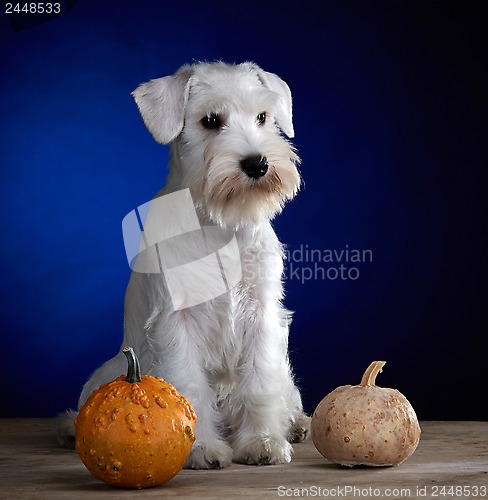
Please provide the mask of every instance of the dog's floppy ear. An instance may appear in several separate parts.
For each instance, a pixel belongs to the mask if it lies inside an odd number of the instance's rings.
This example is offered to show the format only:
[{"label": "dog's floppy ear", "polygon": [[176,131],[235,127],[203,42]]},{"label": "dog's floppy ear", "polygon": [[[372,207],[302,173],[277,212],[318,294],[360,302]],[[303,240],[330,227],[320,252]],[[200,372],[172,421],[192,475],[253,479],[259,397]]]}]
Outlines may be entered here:
[{"label": "dog's floppy ear", "polygon": [[184,111],[188,99],[190,79],[193,73],[193,68],[190,66],[183,66],[178,72],[173,75],[155,79],[141,85],[135,90],[132,93],[140,112],[146,126],[156,141],[163,144],[168,144],[180,134],[184,124]]},{"label": "dog's floppy ear", "polygon": [[287,84],[279,77],[276,74],[264,71],[259,68],[258,71],[258,77],[265,86],[274,92],[276,92],[280,97],[275,109],[275,118],[278,125],[285,134],[290,138],[294,138],[294,131],[292,117],[292,101],[291,92]]}]

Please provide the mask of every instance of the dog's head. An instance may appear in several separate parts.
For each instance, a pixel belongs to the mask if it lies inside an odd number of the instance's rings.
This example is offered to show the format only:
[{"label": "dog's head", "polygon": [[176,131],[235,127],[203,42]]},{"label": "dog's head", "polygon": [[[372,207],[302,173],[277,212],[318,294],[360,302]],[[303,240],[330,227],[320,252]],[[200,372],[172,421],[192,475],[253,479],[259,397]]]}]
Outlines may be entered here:
[{"label": "dog's head", "polygon": [[208,213],[211,219],[220,225],[238,227],[248,222],[258,222],[263,218],[271,218],[280,211],[285,201],[292,198],[299,188],[300,179],[296,166],[299,160],[292,145],[283,135],[294,137],[291,93],[286,83],[274,74],[264,71],[253,63],[232,65],[216,62],[183,66],[176,74],[150,81],[138,87],[133,94],[145,123],[155,140],[163,144],[171,143],[173,160],[171,175],[178,180],[181,188],[189,187],[196,204]]}]

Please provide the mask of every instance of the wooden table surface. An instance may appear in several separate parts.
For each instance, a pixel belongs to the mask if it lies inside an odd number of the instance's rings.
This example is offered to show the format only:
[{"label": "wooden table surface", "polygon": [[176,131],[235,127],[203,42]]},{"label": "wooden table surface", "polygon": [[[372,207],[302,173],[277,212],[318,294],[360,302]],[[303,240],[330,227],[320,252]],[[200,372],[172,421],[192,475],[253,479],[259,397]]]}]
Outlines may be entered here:
[{"label": "wooden table surface", "polygon": [[54,419],[2,419],[0,423],[0,499],[85,499],[89,493],[91,498],[113,498],[130,499],[174,497],[182,498],[247,499],[276,498],[441,498],[488,498],[488,422],[421,422],[422,434],[420,443],[414,455],[400,466],[384,468],[343,468],[327,462],[315,449],[311,441],[295,445],[294,457],[291,464],[259,467],[234,464],[227,469],[206,471],[183,470],[174,479],[158,487],[142,490],[126,490],[109,486],[93,478],[85,468],[75,452],[59,448],[54,437]]}]

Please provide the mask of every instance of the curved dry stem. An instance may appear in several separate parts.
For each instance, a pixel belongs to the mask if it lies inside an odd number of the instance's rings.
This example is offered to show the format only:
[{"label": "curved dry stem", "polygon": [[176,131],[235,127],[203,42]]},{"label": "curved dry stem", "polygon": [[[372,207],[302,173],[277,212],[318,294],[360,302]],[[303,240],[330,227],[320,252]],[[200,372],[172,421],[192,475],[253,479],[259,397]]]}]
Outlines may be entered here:
[{"label": "curved dry stem", "polygon": [[387,363],[384,361],[373,361],[366,370],[359,385],[362,386],[375,386],[376,375],[381,372],[383,367]]},{"label": "curved dry stem", "polygon": [[130,383],[137,383],[142,381],[139,362],[132,348],[127,346],[122,349],[122,351],[126,357],[128,362],[128,368],[127,375],[125,380]]}]

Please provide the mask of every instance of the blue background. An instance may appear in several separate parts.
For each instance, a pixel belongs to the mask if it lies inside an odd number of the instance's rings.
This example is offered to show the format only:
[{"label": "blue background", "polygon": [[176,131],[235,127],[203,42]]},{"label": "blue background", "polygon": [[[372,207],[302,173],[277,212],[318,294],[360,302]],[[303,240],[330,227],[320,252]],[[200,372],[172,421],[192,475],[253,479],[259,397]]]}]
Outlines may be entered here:
[{"label": "blue background", "polygon": [[[172,73],[185,62],[220,59],[230,62],[252,60],[288,81],[294,97],[295,142],[301,156],[304,189],[275,221],[276,230],[291,252],[300,248],[341,251],[346,248],[372,251],[373,261],[349,265],[360,270],[358,280],[324,279],[300,280],[288,274],[286,305],[296,311],[290,338],[291,356],[307,410],[311,413],[322,397],[338,385],[357,383],[370,360],[388,360],[378,385],[398,388],[409,398],[421,419],[486,419],[486,350],[481,346],[487,332],[486,239],[486,17],[479,2],[352,1],[302,2],[191,2],[82,0],[63,4],[64,14],[44,23],[27,15],[0,16],[0,173],[1,260],[0,303],[3,377],[0,416],[52,416],[76,404],[81,386],[93,370],[118,351],[122,339],[123,297],[130,272],[123,247],[121,221],[130,210],[149,200],[165,181],[168,148],[156,144],[144,127],[130,93],[140,82]],[[301,270],[309,263],[294,263]]]}]

